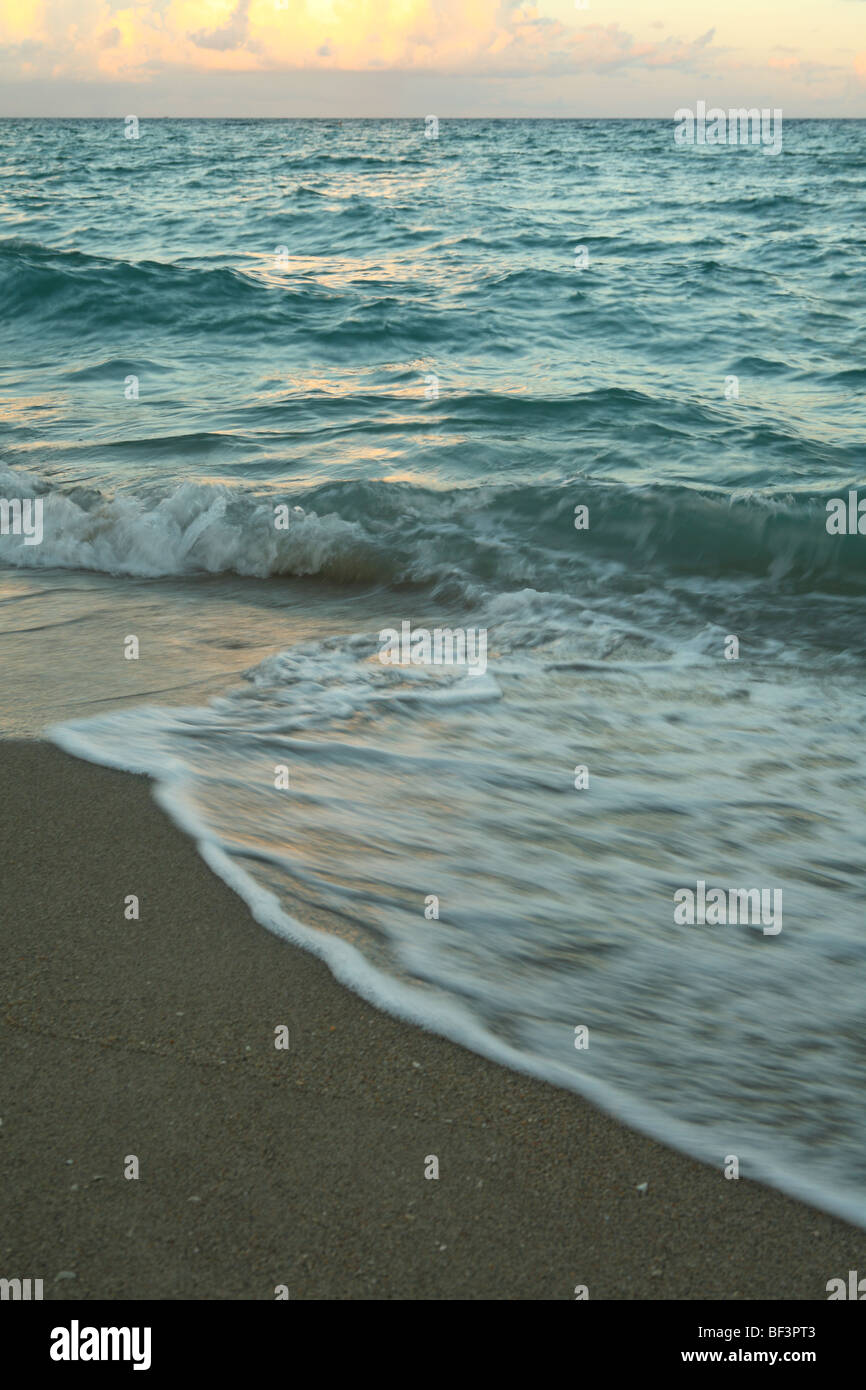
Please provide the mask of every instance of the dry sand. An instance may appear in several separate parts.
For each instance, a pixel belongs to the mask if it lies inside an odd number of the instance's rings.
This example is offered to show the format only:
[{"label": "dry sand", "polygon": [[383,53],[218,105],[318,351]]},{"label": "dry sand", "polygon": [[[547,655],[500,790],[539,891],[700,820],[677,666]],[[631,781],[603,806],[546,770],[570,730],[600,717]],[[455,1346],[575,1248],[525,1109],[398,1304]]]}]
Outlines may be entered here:
[{"label": "dry sand", "polygon": [[[266,933],[156,806],[147,780],[90,766],[44,744],[0,744],[0,824],[2,828],[2,1028],[0,1277],[44,1278],[46,1298],[273,1299],[276,1285],[287,1284],[291,1298],[573,1299],[575,1285],[587,1285],[591,1299],[826,1299],[826,1280],[866,1266],[866,1234],[747,1180],[734,1181],[634,1133],[571,1094],[512,1073],[445,1040],[382,1014],[335,982],[321,962]],[[134,892],[141,900],[141,921],[124,920],[124,897]],[[273,1047],[277,1024],[290,1027],[290,1050]],[[127,1155],[140,1159],[140,1179],[123,1178]],[[424,1179],[425,1157],[439,1159],[439,1181]]]}]

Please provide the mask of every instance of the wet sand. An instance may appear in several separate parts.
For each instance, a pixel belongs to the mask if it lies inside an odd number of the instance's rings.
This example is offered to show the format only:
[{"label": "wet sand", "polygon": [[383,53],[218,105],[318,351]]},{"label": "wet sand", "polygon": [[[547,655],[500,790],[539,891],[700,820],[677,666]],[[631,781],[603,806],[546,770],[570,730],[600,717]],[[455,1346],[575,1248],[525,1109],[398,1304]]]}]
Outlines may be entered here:
[{"label": "wet sand", "polygon": [[[2,1050],[0,1072],[1,1277],[43,1278],[46,1299],[272,1299],[281,1284],[293,1299],[574,1299],[576,1285],[586,1286],[590,1299],[826,1299],[826,1281],[866,1267],[866,1233],[745,1179],[734,1181],[630,1130],[570,1093],[508,1071],[447,1041],[379,1012],[336,982],[321,961],[264,931],[153,802],[149,780],[84,764],[43,743],[0,743]],[[123,902],[130,893],[140,898],[140,921],[126,921]],[[289,1050],[274,1048],[275,1027],[288,1026]],[[439,1180],[424,1178],[429,1155],[438,1157]],[[123,1177],[131,1155],[138,1159],[139,1179]]]}]

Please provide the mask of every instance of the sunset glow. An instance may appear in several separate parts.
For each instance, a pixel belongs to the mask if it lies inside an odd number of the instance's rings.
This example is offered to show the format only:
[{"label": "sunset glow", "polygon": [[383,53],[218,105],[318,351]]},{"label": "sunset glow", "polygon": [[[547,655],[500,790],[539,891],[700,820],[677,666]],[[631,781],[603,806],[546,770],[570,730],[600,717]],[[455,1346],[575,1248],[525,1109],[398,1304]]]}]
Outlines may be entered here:
[{"label": "sunset glow", "polygon": [[[205,102],[226,74],[232,74],[242,110],[276,102],[275,115],[327,105],[344,114],[363,113],[372,76],[380,76],[380,107],[396,103],[393,115],[413,109],[409,95],[394,79],[421,78],[445,111],[520,114],[662,114],[698,83],[710,100],[770,100],[796,114],[864,114],[866,107],[866,5],[860,0],[831,0],[818,12],[813,5],[770,0],[758,9],[737,0],[718,11],[675,0],[648,7],[640,0],[594,0],[580,10],[569,0],[543,0],[535,5],[517,0],[149,0],[143,3],[115,3],[111,0],[18,0],[0,13],[0,68],[6,93],[2,108],[8,114],[27,111],[27,91],[76,88],[87,114],[94,94],[115,85],[153,90],[159,114],[198,109],[189,81]],[[60,108],[75,113],[64,94]],[[287,84],[282,74],[295,74],[299,81]]]}]

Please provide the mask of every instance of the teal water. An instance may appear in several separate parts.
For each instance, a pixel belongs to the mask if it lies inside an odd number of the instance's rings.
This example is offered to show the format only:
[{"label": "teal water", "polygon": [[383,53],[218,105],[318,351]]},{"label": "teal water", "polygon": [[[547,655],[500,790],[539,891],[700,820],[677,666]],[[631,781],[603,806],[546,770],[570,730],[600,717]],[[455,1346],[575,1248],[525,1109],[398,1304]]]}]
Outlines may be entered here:
[{"label": "teal water", "polygon": [[[63,686],[68,641],[100,712],[86,719],[70,684],[53,737],[82,756],[154,774],[162,801],[265,924],[320,952],[354,989],[502,1060],[581,1091],[636,1124],[718,1165],[736,1153],[744,1171],[866,1221],[864,819],[862,759],[866,536],[828,534],[826,503],[863,484],[866,122],[787,121],[778,158],[753,148],[676,147],[672,121],[442,121],[439,140],[425,140],[423,121],[142,121],[139,140],[125,139],[123,121],[0,121],[0,498],[42,498],[45,534],[38,546],[0,535],[0,605],[9,635]],[[379,631],[405,622],[487,630],[487,671],[381,665]],[[673,893],[696,883],[783,891],[783,930],[676,923]],[[140,665],[172,700],[120,701],[120,645],[135,612],[148,627]],[[226,682],[210,701],[193,689],[205,672]],[[289,790],[274,788],[276,766],[289,768]]]}]

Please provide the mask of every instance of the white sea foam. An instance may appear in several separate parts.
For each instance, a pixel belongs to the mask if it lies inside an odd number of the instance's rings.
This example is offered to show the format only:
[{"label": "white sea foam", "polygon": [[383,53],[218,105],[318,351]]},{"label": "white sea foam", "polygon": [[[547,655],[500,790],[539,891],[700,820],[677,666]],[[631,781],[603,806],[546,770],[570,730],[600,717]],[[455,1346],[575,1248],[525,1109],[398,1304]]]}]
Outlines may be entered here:
[{"label": "white sea foam", "polygon": [[[19,566],[87,569],[119,576],[158,577],[230,572],[262,578],[273,574],[310,575],[337,568],[351,569],[353,551],[371,545],[361,526],[333,514],[322,517],[295,507],[288,530],[275,529],[274,502],[223,486],[189,482],[156,499],[122,492],[108,498],[97,494],[54,491],[43,493],[44,536],[41,545],[24,548],[18,537],[0,535],[0,559]],[[7,496],[36,497],[40,484],[36,476],[0,468],[0,492]]]},{"label": "white sea foam", "polygon": [[[755,684],[729,668],[724,705],[694,685],[701,651],[685,669],[631,634],[594,620],[573,631],[569,652],[564,625],[536,650],[529,640],[538,597],[525,592],[497,602],[490,669],[483,679],[391,670],[374,661],[375,633],[307,644],[277,654],[250,673],[247,684],[203,708],[127,710],[51,730],[59,746],[89,760],[152,775],[160,803],[265,927],[321,956],[340,980],[376,1004],[510,1066],[569,1087],[630,1123],[721,1168],[727,1153],[737,1153],[744,1173],[866,1225],[863,1118],[858,1103],[860,997],[856,971],[866,963],[855,880],[839,866],[866,853],[851,806],[853,759],[831,700],[819,707],[811,681]],[[672,891],[693,864],[733,883],[784,882],[787,927],[777,940],[672,927]],[[810,772],[810,824],[803,825],[785,753],[795,735]],[[353,924],[353,942],[303,923],[303,902]],[[570,760],[591,765],[590,791],[572,788]],[[291,768],[290,793],[273,789],[275,761]],[[573,1050],[574,1025],[590,1027],[590,1050]],[[427,893],[440,898],[441,920],[424,920]],[[816,1125],[833,1134],[833,1146],[814,1146]],[[551,669],[550,646],[569,669]]]}]

